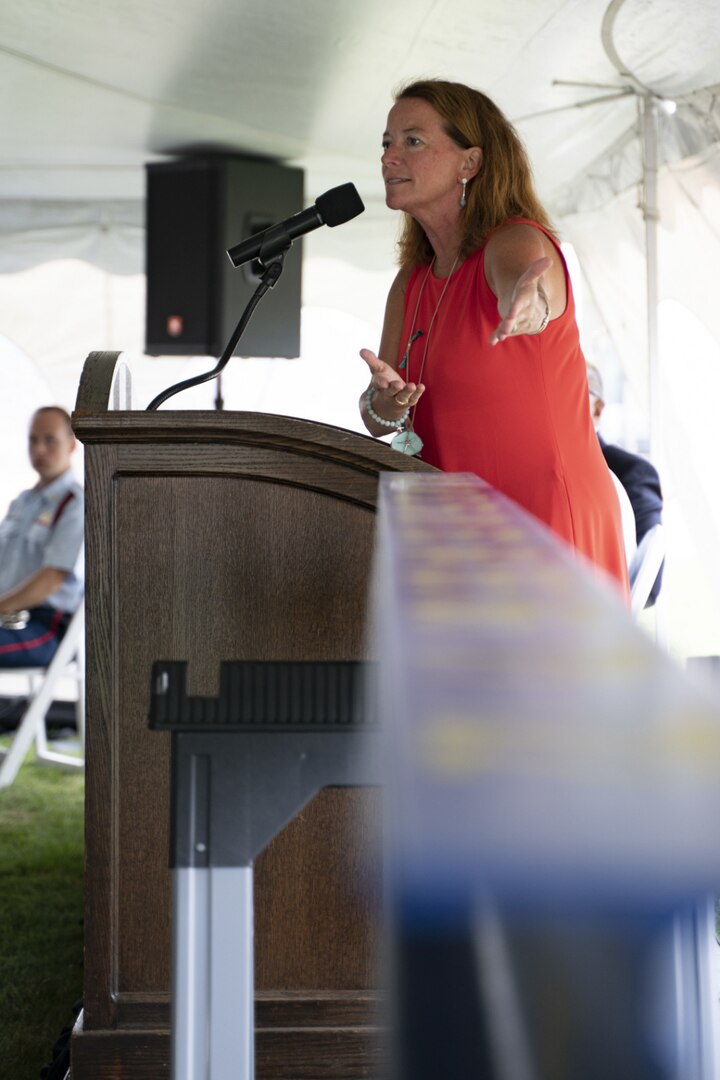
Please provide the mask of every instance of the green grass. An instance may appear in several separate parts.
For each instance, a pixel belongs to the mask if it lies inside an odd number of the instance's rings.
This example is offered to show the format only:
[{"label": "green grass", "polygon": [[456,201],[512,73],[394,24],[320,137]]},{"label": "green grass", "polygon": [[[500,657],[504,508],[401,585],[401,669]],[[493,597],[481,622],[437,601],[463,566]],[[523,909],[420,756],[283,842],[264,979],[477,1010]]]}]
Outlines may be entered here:
[{"label": "green grass", "polygon": [[42,1066],[50,1062],[53,1046],[63,1027],[72,1023],[72,1004],[82,997],[83,838],[83,807],[84,777],[81,771],[67,772],[34,764],[32,752],[11,787],[0,790],[0,1018],[0,1075],[11,1080],[37,1080]]}]

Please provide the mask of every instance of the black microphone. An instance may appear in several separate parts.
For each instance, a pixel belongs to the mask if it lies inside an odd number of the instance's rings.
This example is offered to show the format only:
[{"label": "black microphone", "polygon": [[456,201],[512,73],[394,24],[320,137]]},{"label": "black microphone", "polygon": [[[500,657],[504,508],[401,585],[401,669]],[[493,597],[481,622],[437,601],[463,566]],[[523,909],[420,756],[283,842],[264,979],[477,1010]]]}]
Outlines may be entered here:
[{"label": "black microphone", "polygon": [[319,197],[314,205],[273,226],[246,239],[227,251],[234,268],[257,258],[262,262],[287,249],[295,239],[323,225],[333,227],[350,220],[364,211],[365,207],[353,183],[347,183],[329,190]]}]

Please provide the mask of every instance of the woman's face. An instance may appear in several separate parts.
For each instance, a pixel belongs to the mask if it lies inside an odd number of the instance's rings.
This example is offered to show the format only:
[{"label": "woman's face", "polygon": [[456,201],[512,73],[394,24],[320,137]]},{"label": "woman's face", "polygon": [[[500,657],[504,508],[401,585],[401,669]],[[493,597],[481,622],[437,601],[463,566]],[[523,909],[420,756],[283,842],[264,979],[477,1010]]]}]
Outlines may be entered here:
[{"label": "woman's face", "polygon": [[461,190],[460,178],[472,175],[465,168],[468,152],[457,145],[444,131],[442,118],[429,103],[421,99],[405,98],[395,103],[388,116],[387,129],[383,137],[382,172],[386,194],[386,205],[392,209],[403,210],[422,221],[427,215],[446,214],[458,215]]}]

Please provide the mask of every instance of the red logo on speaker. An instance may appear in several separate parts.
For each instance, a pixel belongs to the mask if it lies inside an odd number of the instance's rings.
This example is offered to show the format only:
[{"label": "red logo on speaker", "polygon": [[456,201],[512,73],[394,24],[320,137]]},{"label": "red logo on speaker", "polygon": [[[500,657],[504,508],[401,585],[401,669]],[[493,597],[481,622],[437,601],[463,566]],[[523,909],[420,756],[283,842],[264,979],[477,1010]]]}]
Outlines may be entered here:
[{"label": "red logo on speaker", "polygon": [[172,315],[167,317],[166,324],[166,331],[169,337],[178,337],[182,335],[184,327],[183,322],[183,317],[179,315]]}]

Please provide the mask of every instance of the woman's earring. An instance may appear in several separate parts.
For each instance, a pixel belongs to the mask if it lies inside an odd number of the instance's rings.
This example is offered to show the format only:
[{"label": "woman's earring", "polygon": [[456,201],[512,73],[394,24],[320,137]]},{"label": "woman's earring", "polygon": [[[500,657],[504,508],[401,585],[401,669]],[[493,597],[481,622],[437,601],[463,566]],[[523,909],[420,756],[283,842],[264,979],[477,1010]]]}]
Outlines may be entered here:
[{"label": "woman's earring", "polygon": [[461,182],[463,187],[459,204],[461,208],[465,208],[467,204],[466,191],[468,180],[467,178],[462,178]]}]

